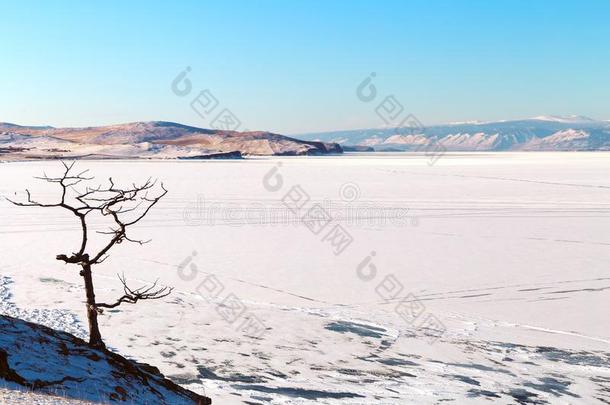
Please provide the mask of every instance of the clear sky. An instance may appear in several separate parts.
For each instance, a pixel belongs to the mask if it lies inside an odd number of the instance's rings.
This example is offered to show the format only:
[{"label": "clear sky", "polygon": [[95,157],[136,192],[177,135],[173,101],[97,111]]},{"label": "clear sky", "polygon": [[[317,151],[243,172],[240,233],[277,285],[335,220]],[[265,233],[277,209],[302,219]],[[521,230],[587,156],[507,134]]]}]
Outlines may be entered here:
[{"label": "clear sky", "polygon": [[[97,125],[146,120],[168,120],[209,128],[209,122],[193,112],[189,103],[201,90],[209,89],[222,107],[230,109],[243,123],[242,129],[260,129],[291,134],[326,130],[377,127],[383,124],[374,112],[374,103],[365,103],[356,98],[356,87],[373,71],[379,96],[392,95],[425,124],[458,121],[520,118],[546,114],[580,114],[610,120],[610,1],[388,1],[296,1],[194,1],[190,2],[118,1],[26,1],[0,2],[0,121],[31,125],[76,126]],[[170,90],[171,81],[189,65],[192,94],[180,98]]]}]

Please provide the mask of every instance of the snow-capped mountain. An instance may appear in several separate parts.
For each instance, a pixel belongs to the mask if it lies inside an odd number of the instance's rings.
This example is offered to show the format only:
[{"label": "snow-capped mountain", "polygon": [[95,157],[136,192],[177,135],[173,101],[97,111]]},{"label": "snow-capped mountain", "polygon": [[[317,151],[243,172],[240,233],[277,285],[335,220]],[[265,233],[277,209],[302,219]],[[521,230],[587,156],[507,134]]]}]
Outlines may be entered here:
[{"label": "snow-capped mountain", "polygon": [[575,115],[565,116],[543,115],[532,118],[533,120],[548,121],[554,122],[571,123],[585,123],[590,122],[588,123],[596,122],[596,120],[586,116]]},{"label": "snow-capped mountain", "polygon": [[352,130],[302,134],[298,137],[302,139],[336,142],[342,145],[360,145],[373,147],[376,151],[393,150],[417,150],[423,146],[434,143],[439,143],[448,150],[461,151],[543,150],[553,151],[586,150],[610,150],[610,122],[597,120],[582,116],[540,116],[529,119],[488,122],[466,122],[424,127],[408,127]]}]

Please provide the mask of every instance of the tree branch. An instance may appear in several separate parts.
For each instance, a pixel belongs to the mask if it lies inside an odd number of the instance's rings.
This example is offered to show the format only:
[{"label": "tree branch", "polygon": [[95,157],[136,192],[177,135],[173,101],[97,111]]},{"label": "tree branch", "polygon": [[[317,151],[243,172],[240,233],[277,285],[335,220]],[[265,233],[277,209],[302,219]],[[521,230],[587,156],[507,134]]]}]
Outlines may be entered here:
[{"label": "tree branch", "polygon": [[165,298],[173,292],[173,288],[167,287],[168,286],[157,288],[158,279],[150,287],[142,287],[134,290],[128,287],[125,276],[117,275],[123,286],[124,291],[124,295],[120,297],[117,301],[111,304],[103,303],[94,304],[96,308],[114,308],[119,306],[124,303],[134,304],[142,300],[155,300]]},{"label": "tree branch", "polygon": [[[154,197],[149,197],[149,192],[157,185],[156,180],[148,179],[141,185],[132,184],[132,186],[125,189],[118,188],[111,177],[107,188],[100,185],[93,187],[86,186],[84,192],[78,192],[74,185],[94,179],[87,176],[88,170],[74,174],[75,162],[68,163],[61,161],[64,169],[62,176],[56,177],[50,177],[45,173],[38,178],[50,183],[58,184],[61,188],[61,198],[59,203],[43,203],[33,200],[30,191],[26,189],[27,199],[24,203],[7,198],[8,201],[17,206],[52,208],[58,207],[68,210],[78,217],[81,227],[81,241],[78,251],[69,255],[58,255],[57,259],[69,263],[77,263],[100,264],[114,245],[119,244],[124,240],[142,245],[148,242],[134,239],[127,236],[127,228],[141,221],[149,212],[167,193],[167,189],[161,184],[161,192]],[[87,215],[97,212],[112,219],[114,226],[110,232],[97,232],[101,234],[111,235],[110,239],[98,253],[86,257],[88,239]],[[77,201],[76,205],[71,204],[68,200]]]}]

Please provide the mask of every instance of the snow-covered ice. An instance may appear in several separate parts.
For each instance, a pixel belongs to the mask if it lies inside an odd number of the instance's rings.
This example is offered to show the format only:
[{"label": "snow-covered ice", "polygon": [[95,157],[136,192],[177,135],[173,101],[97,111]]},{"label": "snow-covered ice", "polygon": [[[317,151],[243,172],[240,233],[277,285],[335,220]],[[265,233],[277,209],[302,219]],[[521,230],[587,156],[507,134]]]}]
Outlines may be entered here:
[{"label": "snow-covered ice", "polygon": [[[357,154],[338,157],[265,158],[236,161],[79,161],[102,182],[108,177],[129,183],[157,176],[171,192],[135,230],[134,237],[153,240],[148,245],[121,244],[94,274],[98,297],[108,302],[122,293],[116,274],[123,272],[134,283],[159,282],[176,288],[169,298],[108,311],[100,318],[102,333],[110,347],[129,357],[158,366],[162,372],[185,387],[212,397],[215,403],[324,404],[371,404],[435,403],[453,399],[460,403],[477,403],[487,400],[529,403],[610,403],[610,232],[610,153],[448,153],[431,166],[425,155],[395,154]],[[85,328],[82,282],[76,268],[54,260],[56,254],[73,252],[78,242],[78,225],[72,215],[57,209],[21,208],[0,200],[0,311],[78,334]],[[58,162],[0,163],[0,195],[22,199],[27,186],[38,200],[57,198],[52,186],[32,179],[45,171],[49,174],[61,171]],[[346,231],[351,244],[333,247],[332,231]]]}]

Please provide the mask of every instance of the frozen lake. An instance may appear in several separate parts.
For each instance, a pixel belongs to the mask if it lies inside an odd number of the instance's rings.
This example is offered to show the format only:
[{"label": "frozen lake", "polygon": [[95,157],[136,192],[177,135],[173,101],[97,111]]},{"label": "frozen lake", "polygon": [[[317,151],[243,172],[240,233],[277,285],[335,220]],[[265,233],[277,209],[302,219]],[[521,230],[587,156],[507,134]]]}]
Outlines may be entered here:
[{"label": "frozen lake", "polygon": [[[460,403],[528,401],[546,403],[609,403],[610,391],[610,153],[465,153],[445,155],[432,166],[427,157],[404,154],[356,154],[337,157],[265,158],[236,161],[81,161],[77,167],[90,170],[100,184],[110,176],[118,183],[143,182],[149,177],[162,179],[169,193],[133,232],[134,237],[153,240],[144,246],[120,244],[94,274],[98,298],[112,300],[123,293],[116,274],[123,272],[133,283],[159,282],[176,288],[164,301],[145,302],[105,312],[100,318],[102,333],[109,345],[124,354],[159,367],[163,373],[189,388],[212,397],[217,403],[284,404],[316,403],[376,404],[431,403],[452,399]],[[2,200],[0,204],[0,311],[83,335],[85,328],[82,282],[77,269],[54,260],[56,254],[76,251],[79,236],[76,218],[59,209],[21,208]],[[0,195],[23,200],[27,186],[37,200],[55,202],[56,190],[32,177],[62,172],[59,162],[0,163]]]}]

